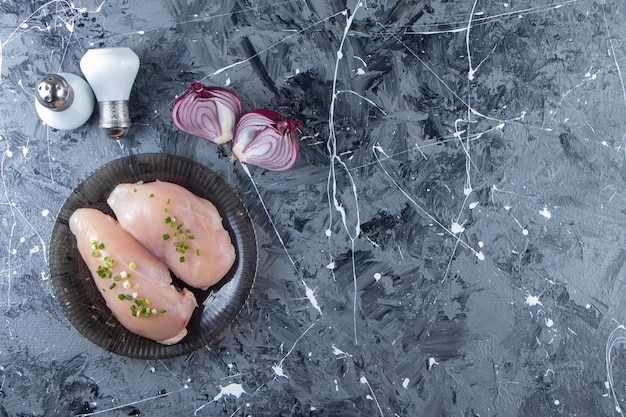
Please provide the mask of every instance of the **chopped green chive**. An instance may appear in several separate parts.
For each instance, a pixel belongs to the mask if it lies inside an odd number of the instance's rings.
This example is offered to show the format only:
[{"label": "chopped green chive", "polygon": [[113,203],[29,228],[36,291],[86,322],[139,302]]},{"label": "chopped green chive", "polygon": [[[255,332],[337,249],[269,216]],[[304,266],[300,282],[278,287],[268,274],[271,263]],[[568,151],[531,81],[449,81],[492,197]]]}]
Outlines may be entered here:
[{"label": "chopped green chive", "polygon": [[107,268],[111,268],[114,262],[114,260],[109,256],[105,256],[103,260],[104,260],[105,263]]},{"label": "chopped green chive", "polygon": [[132,261],[129,265],[130,269],[134,269],[136,268],[136,264],[133,262]]},{"label": "chopped green chive", "polygon": [[166,309],[164,307],[162,310],[161,308],[161,313],[166,313]]},{"label": "chopped green chive", "polygon": [[149,196],[149,198],[153,198],[154,196],[154,195],[152,192]]},{"label": "chopped green chive", "polygon": [[118,297],[118,299],[123,300],[127,297],[123,294],[119,294]]},{"label": "chopped green chive", "polygon": [[200,256],[200,250],[198,249],[196,249],[196,255],[199,256]]},{"label": "chopped green chive", "polygon": [[116,285],[116,283],[112,283],[109,287],[109,289],[114,289]]},{"label": "chopped green chive", "polygon": [[137,188],[135,188],[134,187],[133,192],[137,192]]},{"label": "chopped green chive", "polygon": [[100,255],[101,254],[97,251],[92,251],[92,257],[99,257]]},{"label": "chopped green chive", "polygon": [[128,294],[125,296],[126,301],[127,300],[132,300],[132,295]]},{"label": "chopped green chive", "polygon": [[98,266],[97,271],[97,275],[102,278],[105,278],[110,277],[110,273],[109,269],[102,266]]},{"label": "chopped green chive", "polygon": [[[187,253],[191,248],[184,242],[188,239],[191,240],[196,239],[194,235],[190,234],[191,230],[185,227],[183,222],[176,224],[176,216],[170,216],[165,217],[164,222],[172,228],[176,228],[170,233],[162,234],[163,241],[168,240],[171,238],[175,238],[173,245],[176,252],[183,253]],[[185,258],[181,256],[178,261],[182,263],[185,262]],[[168,208],[164,208],[164,212],[168,213]],[[196,250],[196,253],[199,257],[199,250]],[[168,198],[167,205],[171,202]]]},{"label": "chopped green chive", "polygon": [[171,199],[168,199],[166,203],[169,205],[171,203]]}]

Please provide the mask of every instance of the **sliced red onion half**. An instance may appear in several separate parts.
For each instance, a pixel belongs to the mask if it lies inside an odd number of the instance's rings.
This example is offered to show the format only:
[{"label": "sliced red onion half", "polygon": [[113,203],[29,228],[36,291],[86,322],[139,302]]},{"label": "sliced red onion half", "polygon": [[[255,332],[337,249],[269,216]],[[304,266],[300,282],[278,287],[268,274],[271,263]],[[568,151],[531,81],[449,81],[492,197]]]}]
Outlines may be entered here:
[{"label": "sliced red onion half", "polygon": [[298,120],[288,120],[278,113],[267,109],[257,109],[245,113],[240,119],[236,127],[232,145],[233,158],[245,164],[249,164],[275,171],[283,171],[293,167],[299,152],[299,132],[302,122]]},{"label": "sliced red onion half", "polygon": [[233,137],[233,131],[242,112],[241,101],[233,91],[219,87],[207,87],[199,83],[190,83],[186,93],[177,99],[173,107],[172,116],[174,124],[182,131],[220,145],[229,142]]}]

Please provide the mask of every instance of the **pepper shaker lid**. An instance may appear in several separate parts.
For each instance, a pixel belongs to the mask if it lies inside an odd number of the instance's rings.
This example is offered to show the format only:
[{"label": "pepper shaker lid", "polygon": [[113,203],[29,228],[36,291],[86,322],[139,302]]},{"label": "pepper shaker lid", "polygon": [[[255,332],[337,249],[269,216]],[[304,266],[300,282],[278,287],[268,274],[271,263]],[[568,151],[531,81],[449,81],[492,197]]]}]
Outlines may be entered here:
[{"label": "pepper shaker lid", "polygon": [[65,110],[71,106],[74,100],[74,93],[72,88],[65,78],[58,74],[49,74],[40,79],[37,85],[37,93],[36,97],[39,103],[46,108],[55,111],[61,111]]}]

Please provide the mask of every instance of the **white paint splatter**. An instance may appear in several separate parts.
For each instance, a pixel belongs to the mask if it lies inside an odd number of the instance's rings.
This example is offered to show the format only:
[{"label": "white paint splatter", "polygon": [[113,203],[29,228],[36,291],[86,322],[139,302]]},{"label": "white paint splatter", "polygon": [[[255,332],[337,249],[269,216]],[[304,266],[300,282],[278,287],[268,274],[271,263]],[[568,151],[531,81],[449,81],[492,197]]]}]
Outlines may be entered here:
[{"label": "white paint splatter", "polygon": [[462,225],[457,222],[453,222],[450,228],[451,232],[456,235],[457,234],[464,232],[465,229],[463,225]]},{"label": "white paint splatter", "polygon": [[474,202],[470,203],[468,207],[472,210],[476,208],[478,206],[479,202],[475,201],[477,202]]},{"label": "white paint splatter", "polygon": [[[283,364],[287,357],[289,357],[293,351],[300,340],[315,326],[316,322],[314,322],[298,337],[289,350],[283,357],[279,362],[272,366],[272,369],[276,377],[282,377],[289,378],[284,372],[283,368]],[[279,349],[281,353],[284,345],[282,342]]]},{"label": "white paint splatter", "polygon": [[226,396],[233,396],[237,398],[240,398],[242,394],[246,394],[246,392],[243,388],[241,384],[236,383],[232,383],[226,386],[220,386],[220,392],[214,397],[212,401],[215,402]]},{"label": "white paint splatter", "polygon": [[358,76],[359,75],[364,75],[366,73],[364,69],[362,68],[358,68],[356,72]]},{"label": "white paint splatter", "polygon": [[607,381],[605,384],[607,391],[606,397],[612,397],[616,412],[622,415],[620,400],[615,391],[615,386],[613,376],[613,368],[612,370],[613,361],[612,352],[614,347],[624,343],[626,339],[624,335],[626,331],[626,327],[620,324],[612,331],[607,340],[605,347],[605,362],[607,377]]},{"label": "white paint splatter", "polygon": [[430,357],[428,360],[428,364],[427,369],[430,370],[434,365],[438,365],[439,364],[435,359],[434,357]]},{"label": "white paint splatter", "polygon": [[403,388],[407,389],[409,385],[410,381],[410,379],[408,378],[404,378],[402,384]]},{"label": "white paint splatter", "polygon": [[336,266],[335,262],[333,261],[326,265],[326,268],[332,270],[334,270]]},{"label": "white paint splatter", "polygon": [[283,364],[276,364],[272,366],[272,370],[274,371],[275,376],[280,377],[288,378],[288,377],[284,372],[282,365]]},{"label": "white paint splatter", "polygon": [[374,274],[374,278],[377,283],[382,277],[382,274],[381,274],[377,272]]},{"label": "white paint splatter", "polygon": [[332,347],[333,349],[333,354],[336,356],[338,356],[338,359],[343,359],[347,357],[352,357],[354,356],[350,354],[333,345]]},{"label": "white paint splatter", "polygon": [[545,322],[546,327],[550,328],[553,327],[554,323],[553,319],[547,318],[546,317]]},{"label": "white paint splatter", "polygon": [[376,161],[386,176],[399,191],[410,201],[412,205],[428,217],[436,225],[444,231],[440,233],[437,233],[444,237],[447,234],[453,237],[458,244],[469,250],[473,253],[480,259],[484,259],[484,255],[472,247],[458,236],[449,228],[445,226],[431,214],[426,210],[405,190],[398,184],[382,163],[379,154],[385,156],[385,159],[389,157],[382,147],[379,145],[375,145],[372,149]]},{"label": "white paint splatter", "polygon": [[41,215],[44,217],[47,217],[49,214],[50,213],[48,209],[45,209],[41,211]]},{"label": "white paint splatter", "polygon": [[526,236],[530,233],[529,232],[527,228],[523,228],[522,233],[525,237]]},{"label": "white paint splatter", "polygon": [[548,210],[547,206],[543,206],[545,207],[538,213],[540,214],[546,218],[546,219],[550,219],[552,217],[552,213]]},{"label": "white paint splatter", "polygon": [[315,296],[314,290],[307,286],[303,279],[302,282],[305,288],[305,292],[306,296],[313,307],[318,311],[320,315],[322,315],[322,311],[317,300]]},{"label": "white paint splatter", "polygon": [[530,295],[532,294],[527,294],[526,298],[525,299],[525,303],[530,306],[542,305],[541,301],[540,300],[540,296]]}]

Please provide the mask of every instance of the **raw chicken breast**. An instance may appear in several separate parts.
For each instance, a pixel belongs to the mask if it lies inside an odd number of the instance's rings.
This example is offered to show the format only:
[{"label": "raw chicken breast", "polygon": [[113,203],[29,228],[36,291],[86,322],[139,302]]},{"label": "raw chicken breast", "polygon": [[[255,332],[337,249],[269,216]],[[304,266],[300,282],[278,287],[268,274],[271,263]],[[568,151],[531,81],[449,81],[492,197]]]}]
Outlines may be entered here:
[{"label": "raw chicken breast", "polygon": [[222,225],[222,219],[216,207],[210,202],[195,195],[186,189],[176,184],[165,182],[153,182],[141,184],[120,184],[113,191],[107,200],[122,227],[130,233],[150,251],[165,263],[175,275],[190,286],[205,289],[218,282],[230,269],[234,263],[236,254],[228,233]]},{"label": "raw chicken breast", "polygon": [[115,219],[95,209],[82,208],[75,211],[71,216],[69,222],[70,229],[76,238],[79,251],[92,274],[93,279],[105,300],[107,305],[122,325],[135,334],[166,344],[175,344],[187,335],[186,327],[197,304],[194,295],[185,289],[180,292],[171,284],[172,280],[167,266],[146,249],[131,235],[122,228]]}]

